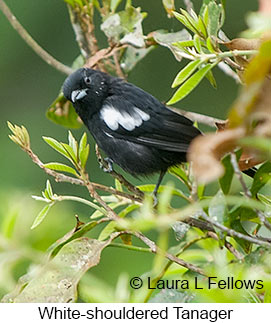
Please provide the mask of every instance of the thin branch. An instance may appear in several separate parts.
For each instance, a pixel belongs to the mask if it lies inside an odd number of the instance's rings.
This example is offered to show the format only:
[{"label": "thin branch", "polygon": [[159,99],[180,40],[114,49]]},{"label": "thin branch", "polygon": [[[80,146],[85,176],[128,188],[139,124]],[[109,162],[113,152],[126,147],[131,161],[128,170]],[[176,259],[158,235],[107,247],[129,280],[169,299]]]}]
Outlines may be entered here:
[{"label": "thin branch", "polygon": [[169,108],[173,110],[177,113],[182,115],[188,118],[194,122],[198,122],[213,127],[217,127],[216,124],[225,124],[228,122],[225,120],[219,119],[209,116],[203,115],[198,113],[186,111],[178,108],[168,107]]},{"label": "thin branch", "polygon": [[118,57],[118,53],[116,51],[115,53],[114,51],[113,56],[115,67],[116,74],[120,77],[124,79],[126,78],[121,68]]},{"label": "thin branch", "polygon": [[229,57],[244,56],[251,55],[255,55],[260,51],[256,50],[234,50],[230,51],[227,51],[218,53],[210,54],[195,54],[196,57],[201,58],[205,60],[210,60],[219,58],[220,59],[225,60]]},{"label": "thin branch", "polygon": [[270,247],[270,243],[269,243],[265,241],[261,241],[260,239],[252,237],[248,235],[243,234],[232,229],[230,229],[223,225],[219,223],[210,217],[204,212],[202,210],[201,215],[201,217],[205,220],[224,232],[228,233],[226,234],[232,237],[236,237],[247,241],[251,243],[253,243],[259,245]]},{"label": "thin branch", "polygon": [[[87,189],[91,197],[93,198],[108,212],[106,216],[112,219],[117,221],[119,218],[117,214],[107,205],[96,191],[96,189],[93,184],[89,180],[88,173],[83,173],[82,176],[80,184],[80,186],[82,182],[83,184]],[[33,161],[35,163],[40,167],[48,174],[55,177],[55,178],[59,177],[60,174],[44,167],[43,163],[39,160],[38,156],[34,154],[32,150],[30,148],[22,147],[23,150],[26,151]],[[68,179],[67,175],[65,179]],[[74,179],[72,183],[75,183]]]},{"label": "thin branch", "polygon": [[56,69],[61,72],[68,75],[72,73],[73,69],[69,67],[58,61],[48,53],[36,42],[19,22],[4,1],[5,0],[0,0],[0,9],[6,17],[12,26],[22,38],[36,53],[39,56],[48,64]]},{"label": "thin branch", "polygon": [[[28,148],[28,149],[22,147],[23,150],[27,153],[34,163],[44,170],[44,172],[53,177],[54,177],[56,182],[68,182],[72,184],[83,186],[85,185],[84,181],[81,179],[71,177],[64,174],[59,173],[53,170],[46,168],[43,163],[39,158],[32,150]],[[113,188],[108,187],[101,184],[96,183],[92,183],[93,186],[95,190],[99,190],[129,199],[129,200],[137,202],[142,203],[142,199],[136,196],[132,195],[131,194],[119,191]]]},{"label": "thin branch", "polygon": [[238,75],[238,74],[231,69],[229,65],[224,62],[220,62],[218,65],[218,66],[220,69],[222,71],[227,75],[232,78],[239,84],[241,84],[242,83],[239,76]]},{"label": "thin branch", "polygon": [[[242,260],[244,259],[244,257],[240,252],[236,250],[230,242],[226,241],[225,240],[224,246],[237,258],[235,259]],[[212,232],[208,231],[210,232],[207,232],[207,234],[209,237],[214,239],[218,241],[219,239],[216,233],[215,233],[211,231]]]},{"label": "thin branch", "polygon": [[121,243],[111,243],[111,244],[107,246],[110,247],[114,247],[136,251],[148,253],[152,253],[151,249],[149,248],[140,247],[132,245],[129,245]]},{"label": "thin branch", "polygon": [[184,223],[185,223],[193,227],[199,228],[200,229],[204,231],[208,231],[215,232],[213,226],[205,221],[200,220],[192,217],[189,217],[180,221]]},{"label": "thin branch", "polygon": [[[110,170],[110,175],[119,180],[119,182],[127,188],[127,189],[135,194],[139,197],[142,198],[144,197],[144,193],[125,179],[122,175],[113,170]],[[100,153],[98,145],[96,144],[95,148],[96,154],[98,161],[102,168],[107,169],[108,169],[108,164],[103,158]]]},{"label": "thin branch", "polygon": [[104,208],[108,213],[106,216],[113,220],[117,221],[120,219],[118,215],[115,213],[113,209],[108,206],[108,205],[100,196],[96,191],[93,185],[89,180],[88,174],[86,172],[84,175],[83,181],[84,179],[85,187],[87,188],[90,195],[93,198],[102,206],[104,207]]},{"label": "thin branch", "polygon": [[243,189],[244,193],[247,198],[251,198],[252,196],[252,195],[249,189],[248,189],[244,180],[241,172],[239,168],[237,158],[236,160],[236,155],[233,153],[230,154],[231,159],[231,163],[233,167],[235,175],[236,175]]},{"label": "thin branch", "polygon": [[146,245],[150,247],[151,251],[154,253],[158,253],[163,255],[168,259],[192,271],[204,276],[207,276],[202,269],[198,268],[198,267],[179,258],[169,253],[162,250],[152,241],[141,233],[139,232],[126,232],[135,236],[145,243]]}]

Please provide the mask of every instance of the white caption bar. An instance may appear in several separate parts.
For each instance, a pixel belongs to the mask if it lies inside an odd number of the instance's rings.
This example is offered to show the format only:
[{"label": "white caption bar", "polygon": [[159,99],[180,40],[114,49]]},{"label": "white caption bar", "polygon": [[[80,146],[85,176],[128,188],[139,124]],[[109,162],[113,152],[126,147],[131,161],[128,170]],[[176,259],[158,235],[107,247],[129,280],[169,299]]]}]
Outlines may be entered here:
[{"label": "white caption bar", "polygon": [[169,304],[164,303],[134,304],[84,304],[80,303],[76,304],[35,304],[0,304],[0,316],[1,322],[9,323],[20,322],[34,323],[41,322],[60,322],[64,321],[79,322],[89,322],[93,321],[98,322],[106,321],[123,323],[128,321],[137,322],[206,322],[228,322],[237,323],[244,322],[248,323],[253,322],[266,322],[266,318],[270,317],[271,304],[252,304],[248,303],[244,304],[203,304],[197,303],[183,304],[179,303]]}]

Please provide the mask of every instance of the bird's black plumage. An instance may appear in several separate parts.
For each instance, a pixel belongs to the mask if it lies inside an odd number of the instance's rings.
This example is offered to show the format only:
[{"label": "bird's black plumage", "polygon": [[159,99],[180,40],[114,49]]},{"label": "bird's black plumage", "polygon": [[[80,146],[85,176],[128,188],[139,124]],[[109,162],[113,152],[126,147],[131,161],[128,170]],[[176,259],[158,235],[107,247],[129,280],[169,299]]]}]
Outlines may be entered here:
[{"label": "bird's black plumage", "polygon": [[102,72],[86,68],[81,68],[69,76],[65,81],[63,87],[64,96],[72,102],[78,114],[93,136],[99,146],[111,160],[127,172],[136,175],[146,175],[158,172],[164,174],[169,167],[186,161],[186,155],[190,142],[201,133],[190,120],[169,109],[150,94],[130,83]]}]

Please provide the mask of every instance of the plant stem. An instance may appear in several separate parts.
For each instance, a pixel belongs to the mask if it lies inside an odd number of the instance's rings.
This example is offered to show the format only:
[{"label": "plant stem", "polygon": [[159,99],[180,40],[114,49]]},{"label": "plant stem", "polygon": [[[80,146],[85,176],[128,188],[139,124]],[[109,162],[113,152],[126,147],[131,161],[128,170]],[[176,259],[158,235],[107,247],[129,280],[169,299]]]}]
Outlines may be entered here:
[{"label": "plant stem", "polygon": [[231,51],[228,51],[219,53],[211,54],[196,54],[195,56],[199,58],[201,58],[205,60],[215,59],[219,58],[221,59],[229,57],[241,56],[252,55],[256,55],[258,52],[258,50],[235,50]]},{"label": "plant stem", "polygon": [[[43,163],[35,153],[29,148],[22,147],[23,150],[27,153],[34,163],[40,167],[42,169],[49,175],[53,177],[54,177],[56,182],[68,182],[72,184],[83,186],[85,185],[84,181],[80,179],[72,177],[66,175],[47,168],[45,168]],[[142,203],[142,198],[137,197],[131,194],[119,191],[113,188],[105,186],[101,184],[97,183],[92,183],[92,184],[95,189],[126,198],[136,202]]]},{"label": "plant stem", "polygon": [[105,211],[105,209],[98,206],[94,203],[83,198],[74,196],[57,196],[56,201],[68,201],[66,200],[74,201],[85,204],[86,205],[90,206],[90,207],[100,211],[101,212],[105,215],[107,215],[107,211]]},{"label": "plant stem", "polygon": [[61,72],[68,75],[72,73],[73,69],[56,60],[55,58],[48,53],[38,44],[18,21],[4,1],[5,0],[0,0],[0,9],[6,17],[12,26],[22,38],[36,53],[39,56],[49,65]]},{"label": "plant stem", "polygon": [[107,247],[114,247],[126,249],[134,251],[136,251],[148,253],[152,253],[152,252],[150,248],[138,247],[139,246],[128,245],[120,243],[112,243]]}]

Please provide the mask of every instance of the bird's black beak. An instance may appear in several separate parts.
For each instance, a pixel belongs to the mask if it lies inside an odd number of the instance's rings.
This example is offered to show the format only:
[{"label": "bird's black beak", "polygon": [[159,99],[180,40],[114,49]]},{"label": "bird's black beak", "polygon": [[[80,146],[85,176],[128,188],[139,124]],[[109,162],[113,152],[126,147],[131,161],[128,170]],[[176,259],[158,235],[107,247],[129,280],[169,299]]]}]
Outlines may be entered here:
[{"label": "bird's black beak", "polygon": [[83,98],[87,95],[87,89],[79,89],[81,90],[76,90],[72,91],[71,96],[71,101],[74,103],[79,100]]}]

